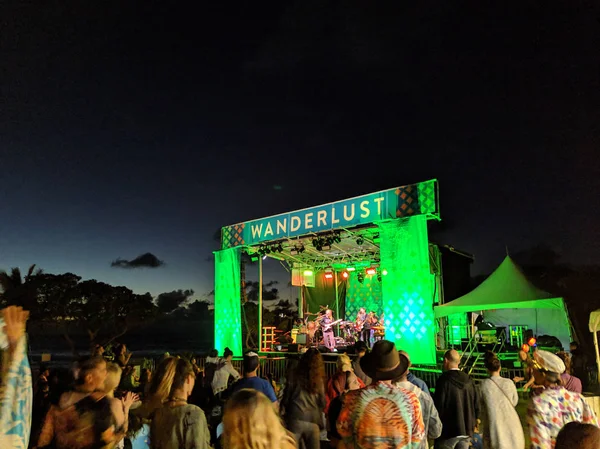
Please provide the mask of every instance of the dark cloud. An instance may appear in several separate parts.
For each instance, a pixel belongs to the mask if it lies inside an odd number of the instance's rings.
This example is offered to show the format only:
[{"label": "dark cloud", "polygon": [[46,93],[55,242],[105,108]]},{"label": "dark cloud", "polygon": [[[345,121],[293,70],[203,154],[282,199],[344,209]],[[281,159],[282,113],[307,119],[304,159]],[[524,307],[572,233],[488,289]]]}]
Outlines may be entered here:
[{"label": "dark cloud", "polygon": [[111,264],[112,267],[129,269],[140,268],[158,268],[165,265],[164,261],[159,260],[154,254],[150,253],[146,253],[131,260],[127,260],[119,258],[113,261]]}]

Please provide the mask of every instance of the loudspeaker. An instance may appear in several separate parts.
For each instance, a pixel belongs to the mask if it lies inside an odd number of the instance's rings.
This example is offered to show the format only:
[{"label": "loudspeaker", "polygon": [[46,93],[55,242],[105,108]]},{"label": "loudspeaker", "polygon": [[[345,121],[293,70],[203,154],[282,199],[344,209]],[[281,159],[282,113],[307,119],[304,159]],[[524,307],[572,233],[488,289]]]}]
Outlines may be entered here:
[{"label": "loudspeaker", "polygon": [[307,334],[305,333],[298,333],[296,336],[296,343],[298,344],[305,345],[307,342]]},{"label": "loudspeaker", "polygon": [[299,352],[299,345],[297,344],[288,344],[288,352],[293,352],[295,353]]}]

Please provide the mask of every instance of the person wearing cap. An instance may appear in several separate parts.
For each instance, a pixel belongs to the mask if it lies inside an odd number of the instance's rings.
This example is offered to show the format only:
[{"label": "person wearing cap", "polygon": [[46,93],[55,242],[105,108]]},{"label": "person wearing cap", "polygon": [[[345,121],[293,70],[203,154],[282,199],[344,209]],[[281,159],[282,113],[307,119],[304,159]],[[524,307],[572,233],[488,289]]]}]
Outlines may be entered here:
[{"label": "person wearing cap", "polygon": [[409,369],[407,373],[407,380],[414,385],[427,394],[431,394],[429,389],[427,385],[423,380],[419,378],[410,371],[410,368],[412,365],[409,354],[406,351],[400,350],[399,353],[404,355],[408,359],[409,363]]},{"label": "person wearing cap", "polygon": [[565,366],[562,360],[556,355],[544,350],[539,350],[534,354],[533,363],[533,373],[536,384],[544,386],[544,390],[537,396],[532,397],[528,409],[527,419],[530,429],[531,449],[554,449],[558,433],[567,423],[575,421],[598,426],[598,421],[593,411],[581,394],[567,391],[562,385],[561,375],[565,370]]},{"label": "person wearing cap", "polygon": [[356,449],[382,447],[393,449],[415,449],[420,447],[422,441],[426,436],[420,402],[416,394],[403,388],[392,385],[394,381],[405,376],[409,365],[408,358],[399,354],[393,342],[382,340],[375,343],[371,352],[363,357],[360,362],[362,370],[373,380],[372,384],[362,389],[348,392],[342,398],[342,409],[337,421],[337,430],[341,438],[338,448],[345,449]]},{"label": "person wearing cap", "polygon": [[252,352],[247,352],[243,358],[244,377],[237,381],[232,387],[232,393],[242,389],[253,389],[261,392],[274,403],[277,403],[277,398],[271,384],[266,380],[258,376],[259,364],[260,366],[258,353]]},{"label": "person wearing cap", "polygon": [[467,449],[470,445],[469,440],[473,437],[479,412],[478,396],[474,383],[468,375],[459,369],[460,355],[456,350],[448,350],[444,356],[443,367],[444,371],[437,381],[434,396],[434,402],[443,425],[441,437],[435,443],[436,449],[454,448],[459,449]]}]

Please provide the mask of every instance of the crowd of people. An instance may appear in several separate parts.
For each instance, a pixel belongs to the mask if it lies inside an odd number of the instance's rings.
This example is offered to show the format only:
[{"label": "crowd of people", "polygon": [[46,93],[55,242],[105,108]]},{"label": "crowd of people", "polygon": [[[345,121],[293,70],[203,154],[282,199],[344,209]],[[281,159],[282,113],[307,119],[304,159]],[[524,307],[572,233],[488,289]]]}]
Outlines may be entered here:
[{"label": "crowd of people", "polygon": [[[478,385],[459,368],[460,356],[454,349],[445,352],[442,372],[432,393],[424,382],[412,373],[410,355],[387,340],[377,341],[370,352],[364,343],[357,343],[354,361],[346,354],[338,355],[336,373],[327,380],[322,353],[310,348],[297,359],[290,359],[281,387],[260,371],[260,355],[251,351],[244,354],[241,375],[232,365],[233,352],[226,348],[221,357],[214,349],[201,369],[194,359],[165,356],[153,371],[146,369],[138,374],[130,365],[131,355],[122,344],[111,360],[104,359],[103,348],[97,347],[89,358],[78,361],[71,369],[53,370],[42,367],[33,386],[25,342],[27,312],[13,306],[2,311],[4,326],[0,345],[3,349],[0,430],[0,448],[108,449],[117,448],[148,449],[249,449],[292,448],[319,449],[323,446],[344,449],[388,448],[401,449],[464,449],[468,448],[503,449],[525,448],[525,434],[515,407],[519,400],[514,380],[500,377],[501,363],[496,354],[486,353],[484,362],[490,376]],[[532,449],[600,448],[600,433],[597,418],[577,389],[582,387],[568,371],[570,360],[567,355],[537,350],[526,362],[534,386],[527,417]]]}]

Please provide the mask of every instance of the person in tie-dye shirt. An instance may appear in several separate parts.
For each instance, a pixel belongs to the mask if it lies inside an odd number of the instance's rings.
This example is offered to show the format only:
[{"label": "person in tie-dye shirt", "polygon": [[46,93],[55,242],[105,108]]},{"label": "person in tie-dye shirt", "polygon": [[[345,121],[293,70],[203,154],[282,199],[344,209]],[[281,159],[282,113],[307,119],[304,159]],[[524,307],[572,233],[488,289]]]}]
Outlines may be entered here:
[{"label": "person in tie-dye shirt", "polygon": [[598,425],[597,417],[582,395],[567,391],[561,384],[560,374],[565,371],[565,366],[561,359],[550,352],[539,350],[534,354],[533,369],[536,384],[545,386],[543,392],[531,398],[528,411],[528,421],[530,429],[531,449],[554,449],[557,435],[564,425],[574,421]]},{"label": "person in tie-dye shirt", "polygon": [[349,449],[416,449],[420,447],[425,434],[422,412],[419,399],[414,392],[392,385],[393,381],[405,375],[409,365],[408,359],[403,355],[398,354],[394,344],[390,341],[382,340],[375,343],[372,352],[361,359],[361,368],[373,380],[372,384],[362,389],[349,392],[342,396],[342,409],[337,420],[337,430],[341,438],[338,448]]},{"label": "person in tie-dye shirt", "polygon": [[31,372],[27,356],[27,344],[25,330],[29,312],[25,311],[20,307],[11,306],[1,311],[0,330],[0,353],[2,360],[0,367],[0,448],[26,449],[29,443],[32,413],[32,399],[33,393]]}]

